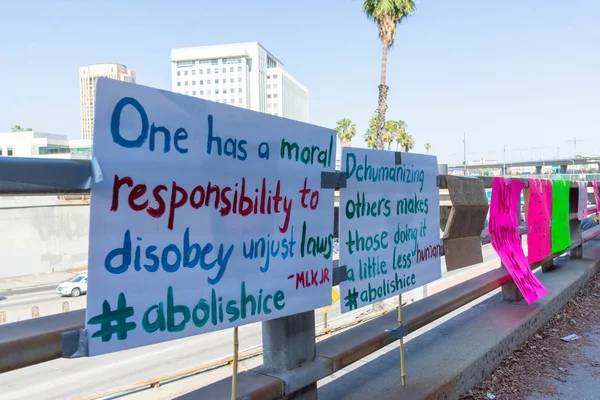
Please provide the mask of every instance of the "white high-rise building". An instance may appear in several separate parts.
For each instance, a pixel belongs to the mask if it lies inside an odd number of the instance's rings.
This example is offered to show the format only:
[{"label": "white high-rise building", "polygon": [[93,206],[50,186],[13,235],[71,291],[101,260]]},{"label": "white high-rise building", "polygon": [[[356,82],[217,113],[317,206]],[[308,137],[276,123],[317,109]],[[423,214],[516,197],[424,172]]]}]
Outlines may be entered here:
[{"label": "white high-rise building", "polygon": [[178,93],[232,105],[304,122],[308,122],[308,92],[306,88],[285,71],[282,63],[257,42],[235,44],[180,48],[171,51],[172,91]]},{"label": "white high-rise building", "polygon": [[84,67],[80,67],[79,71],[80,87],[81,115],[81,122],[82,138],[90,141],[93,137],[93,125],[96,81],[100,77],[105,77],[126,82],[135,83],[136,79],[135,72],[120,64],[112,63],[96,64]]}]

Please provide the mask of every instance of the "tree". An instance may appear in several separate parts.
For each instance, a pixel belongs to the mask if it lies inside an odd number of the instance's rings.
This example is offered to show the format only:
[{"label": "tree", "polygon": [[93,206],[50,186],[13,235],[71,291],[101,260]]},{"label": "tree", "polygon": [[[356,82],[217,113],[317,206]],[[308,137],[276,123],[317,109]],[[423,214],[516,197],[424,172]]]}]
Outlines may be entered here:
[{"label": "tree", "polygon": [[372,149],[376,149],[377,147],[377,142],[376,127],[378,116],[376,113],[370,120],[368,126],[367,130],[365,131],[364,138],[367,144],[367,147]]},{"label": "tree", "polygon": [[428,141],[425,145],[424,145],[427,153],[428,155],[430,151],[432,146],[431,145]]},{"label": "tree", "polygon": [[20,132],[29,131],[33,131],[32,128],[28,128],[24,129],[19,125],[15,125],[11,128],[11,132]]},{"label": "tree", "polygon": [[[384,125],[383,135],[381,135],[383,146],[382,144],[382,149],[391,149],[391,145],[394,140],[396,141],[396,152],[398,149],[399,144],[402,151],[407,152],[413,148],[415,144],[413,137],[406,131],[407,126],[405,122],[401,120],[388,120]],[[364,137],[368,147],[374,149],[378,148],[377,143],[376,127],[378,120],[378,114],[376,114],[370,119],[368,127],[364,135]]]},{"label": "tree", "polygon": [[400,145],[402,151],[407,152],[414,148],[415,143],[413,137],[406,131],[407,125],[403,120],[399,120],[397,121],[390,121],[386,122],[386,129],[391,129],[393,136],[396,142],[396,150],[398,150],[398,145]]},{"label": "tree", "polygon": [[391,150],[391,143],[394,141],[395,137],[395,133],[397,128],[396,125],[396,121],[395,121],[390,120],[385,122],[383,136],[383,140],[384,144],[387,148],[387,150]]},{"label": "tree", "polygon": [[393,138],[396,142],[396,152],[398,149],[398,145],[403,143],[406,132],[406,129],[407,125],[402,120],[398,120],[396,121],[392,121],[386,122],[386,126],[391,127],[391,128],[393,132]]},{"label": "tree", "polygon": [[415,147],[415,142],[411,134],[410,134],[406,132],[405,133],[404,139],[402,144],[404,152],[408,152],[411,150]]},{"label": "tree", "polygon": [[353,124],[351,120],[347,118],[343,118],[337,122],[337,125],[335,129],[341,142],[342,147],[349,146],[353,137],[355,136],[356,132],[356,128],[355,124]]},{"label": "tree", "polygon": [[409,16],[417,9],[413,0],[363,0],[363,11],[369,20],[373,21],[377,25],[379,37],[382,43],[382,55],[381,82],[379,86],[378,111],[378,117],[376,127],[376,147],[383,150],[384,144],[385,114],[387,109],[387,95],[388,87],[386,84],[387,54],[393,45],[395,38],[397,26]]}]

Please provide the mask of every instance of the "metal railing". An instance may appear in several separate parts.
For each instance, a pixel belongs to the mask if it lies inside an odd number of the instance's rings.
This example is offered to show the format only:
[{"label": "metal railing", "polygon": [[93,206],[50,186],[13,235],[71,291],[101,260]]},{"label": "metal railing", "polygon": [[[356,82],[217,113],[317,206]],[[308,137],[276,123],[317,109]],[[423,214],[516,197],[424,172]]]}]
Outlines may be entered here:
[{"label": "metal railing", "polygon": [[600,180],[600,174],[596,173],[584,173],[568,172],[570,173],[558,174],[553,173],[549,174],[517,174],[513,177],[518,178],[547,179],[552,180],[574,180],[585,181],[589,182],[593,180]]},{"label": "metal railing", "polygon": [[[390,313],[365,322],[317,343],[313,311],[263,322],[263,366],[238,374],[238,397],[248,396],[252,399],[275,399],[292,395],[301,390],[304,394],[316,391],[316,382],[395,341],[382,328],[396,326],[396,316]],[[4,325],[0,325],[0,373],[58,358],[70,350],[62,345],[65,332],[84,328],[85,310],[79,310]],[[89,192],[91,167],[89,162],[68,160],[6,159],[0,158],[0,195],[84,194]],[[519,301],[519,293],[506,269],[499,265],[497,268],[406,306],[403,313],[408,332],[412,332],[501,287],[504,301]],[[582,258],[582,245],[600,234],[600,226],[581,233],[581,223],[577,218],[577,186],[572,184],[569,202],[572,245],[564,251],[550,255],[540,262],[531,265],[532,270],[541,266],[544,272],[550,271],[554,258],[568,251],[573,258]],[[190,398],[226,398],[231,389],[229,378],[207,386],[189,394]],[[474,200],[470,211],[468,194],[464,194],[461,211],[481,217],[481,204]],[[334,285],[344,278],[344,270],[334,265]],[[446,178],[441,176],[439,186],[452,192],[457,188],[447,185]],[[481,188],[491,187],[492,178],[480,178]],[[22,173],[11,174],[10,170],[20,168]]]}]

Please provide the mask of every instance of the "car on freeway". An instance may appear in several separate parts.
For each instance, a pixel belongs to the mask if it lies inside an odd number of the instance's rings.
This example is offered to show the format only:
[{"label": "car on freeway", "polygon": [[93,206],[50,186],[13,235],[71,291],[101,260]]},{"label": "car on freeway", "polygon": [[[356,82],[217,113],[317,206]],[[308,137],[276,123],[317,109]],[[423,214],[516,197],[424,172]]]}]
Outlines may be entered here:
[{"label": "car on freeway", "polygon": [[87,291],[88,274],[86,272],[75,275],[72,279],[67,281],[60,283],[56,289],[56,293],[63,296],[79,297],[82,293],[86,293]]}]

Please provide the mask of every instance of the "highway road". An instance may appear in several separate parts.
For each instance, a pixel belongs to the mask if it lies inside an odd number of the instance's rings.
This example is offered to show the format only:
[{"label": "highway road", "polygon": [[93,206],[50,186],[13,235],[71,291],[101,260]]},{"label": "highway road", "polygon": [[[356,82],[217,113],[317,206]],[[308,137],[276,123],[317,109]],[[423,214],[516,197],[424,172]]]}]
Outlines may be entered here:
[{"label": "highway road", "polygon": [[61,297],[55,293],[55,286],[47,287],[42,290],[31,290],[23,292],[16,291],[16,293],[8,292],[0,293],[0,312],[5,312],[6,323],[14,322],[32,318],[32,308],[38,306],[39,316],[46,316],[62,312],[66,302],[67,311],[82,309],[86,307],[86,296],[81,296],[76,298],[66,297]]},{"label": "highway road", "polygon": [[[232,355],[232,330],[226,330],[159,344],[91,358],[67,359],[59,359],[6,373],[0,375],[0,396],[3,400],[14,399],[72,399],[92,395],[116,388],[128,386],[144,380],[195,367]],[[0,301],[0,310],[6,310],[7,314],[18,311],[25,318],[33,305],[38,305],[41,310],[60,312],[62,301],[69,300],[72,309],[85,307],[85,296],[78,298],[61,298],[54,294],[53,289],[37,292],[14,295]],[[240,352],[261,345],[262,340],[261,323],[257,323],[240,327]],[[333,324],[353,318],[371,306],[341,316],[339,302],[333,306],[328,315],[329,322]],[[496,256],[491,246],[484,246],[484,262],[495,265]],[[459,273],[475,273],[474,266],[443,275],[449,277]],[[322,322],[321,312],[317,311],[316,318],[318,325]]]}]

